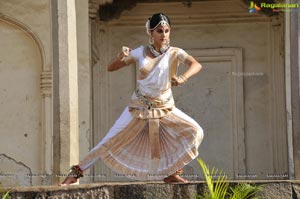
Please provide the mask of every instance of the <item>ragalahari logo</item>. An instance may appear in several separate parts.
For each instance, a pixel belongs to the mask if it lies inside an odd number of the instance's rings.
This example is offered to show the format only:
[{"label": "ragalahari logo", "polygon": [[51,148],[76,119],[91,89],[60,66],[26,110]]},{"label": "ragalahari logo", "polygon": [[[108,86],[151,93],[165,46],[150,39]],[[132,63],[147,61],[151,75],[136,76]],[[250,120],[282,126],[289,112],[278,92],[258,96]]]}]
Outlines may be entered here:
[{"label": "ragalahari logo", "polygon": [[257,4],[252,1],[250,2],[249,13],[253,13],[258,11],[262,9],[256,5]]}]

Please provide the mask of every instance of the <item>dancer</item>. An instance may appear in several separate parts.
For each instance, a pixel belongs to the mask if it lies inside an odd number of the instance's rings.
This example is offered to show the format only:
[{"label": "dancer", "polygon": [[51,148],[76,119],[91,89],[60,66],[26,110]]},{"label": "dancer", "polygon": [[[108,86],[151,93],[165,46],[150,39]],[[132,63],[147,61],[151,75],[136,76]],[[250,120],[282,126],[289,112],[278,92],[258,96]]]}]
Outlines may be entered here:
[{"label": "dancer", "polygon": [[[117,57],[108,65],[108,71],[114,71],[131,64],[135,64],[138,70],[136,77],[137,85],[130,102],[121,115],[106,135],[87,155],[78,165],[72,166],[71,171],[61,185],[68,185],[77,182],[78,178],[83,176],[83,171],[89,168],[96,161],[101,158],[103,162],[116,172],[134,179],[143,180],[163,180],[167,183],[178,182],[186,183],[188,181],[180,176],[183,167],[198,156],[198,148],[204,136],[202,129],[196,121],[175,107],[171,87],[182,85],[187,82],[189,78],[199,72],[202,67],[195,59],[180,48],[170,46],[170,38],[171,24],[168,16],[162,13],[157,13],[147,20],[146,26],[146,30],[149,37],[149,45],[145,46],[141,46],[133,50],[124,47]],[[178,64],[181,63],[188,67],[184,74],[176,76]]]}]

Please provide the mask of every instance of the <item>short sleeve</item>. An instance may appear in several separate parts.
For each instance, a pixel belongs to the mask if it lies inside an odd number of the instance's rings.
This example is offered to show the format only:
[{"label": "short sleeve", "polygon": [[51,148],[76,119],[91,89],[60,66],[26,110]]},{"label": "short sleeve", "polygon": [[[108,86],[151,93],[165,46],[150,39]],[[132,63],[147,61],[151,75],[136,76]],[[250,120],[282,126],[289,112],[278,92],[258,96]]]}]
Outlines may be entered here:
[{"label": "short sleeve", "polygon": [[185,62],[185,61],[189,55],[190,54],[186,53],[187,52],[182,49],[180,49],[179,48],[178,53],[177,57],[178,55],[178,60],[181,61],[179,62],[184,64]]},{"label": "short sleeve", "polygon": [[145,47],[141,46],[137,48],[136,48],[131,51],[130,50],[129,56],[130,56],[136,61],[138,61],[139,57],[141,57],[143,52],[143,48]]}]

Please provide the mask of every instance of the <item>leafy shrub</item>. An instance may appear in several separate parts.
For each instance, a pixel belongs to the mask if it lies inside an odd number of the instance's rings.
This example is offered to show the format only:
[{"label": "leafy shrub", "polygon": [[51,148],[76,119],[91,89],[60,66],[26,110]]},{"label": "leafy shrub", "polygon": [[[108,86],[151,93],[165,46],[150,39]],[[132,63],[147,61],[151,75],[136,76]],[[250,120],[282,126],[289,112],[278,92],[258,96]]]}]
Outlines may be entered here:
[{"label": "leafy shrub", "polygon": [[[206,164],[202,159],[198,159],[198,161],[201,167],[208,187],[209,193],[204,193],[204,196],[196,195],[196,198],[201,199],[223,199],[227,198],[234,199],[258,199],[260,198],[256,195],[263,190],[263,186],[257,186],[246,183],[241,183],[237,184],[234,188],[229,187],[229,181],[227,180],[227,176],[220,170],[214,168],[210,171]],[[215,181],[213,180],[213,176],[218,176],[217,180]]]}]

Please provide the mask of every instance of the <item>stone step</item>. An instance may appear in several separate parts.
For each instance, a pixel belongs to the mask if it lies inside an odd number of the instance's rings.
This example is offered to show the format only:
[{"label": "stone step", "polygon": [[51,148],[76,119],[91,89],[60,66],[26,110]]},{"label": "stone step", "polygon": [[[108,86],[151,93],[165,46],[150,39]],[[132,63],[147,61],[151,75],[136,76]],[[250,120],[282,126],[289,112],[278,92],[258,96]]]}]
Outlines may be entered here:
[{"label": "stone step", "polygon": [[[62,187],[56,186],[49,186],[17,187],[5,188],[5,190],[11,190],[10,195],[12,198],[21,199],[192,199],[196,199],[195,194],[202,194],[207,188],[206,183],[201,181],[193,182],[195,181],[184,184],[180,183],[168,184],[161,182],[142,182],[118,183],[116,182],[84,184],[67,186]],[[300,199],[300,181],[282,180],[277,181],[243,181],[249,183],[255,183],[258,185],[264,185],[264,190],[261,194],[261,198],[266,199]],[[230,181],[230,186],[236,185],[239,181]]]}]

